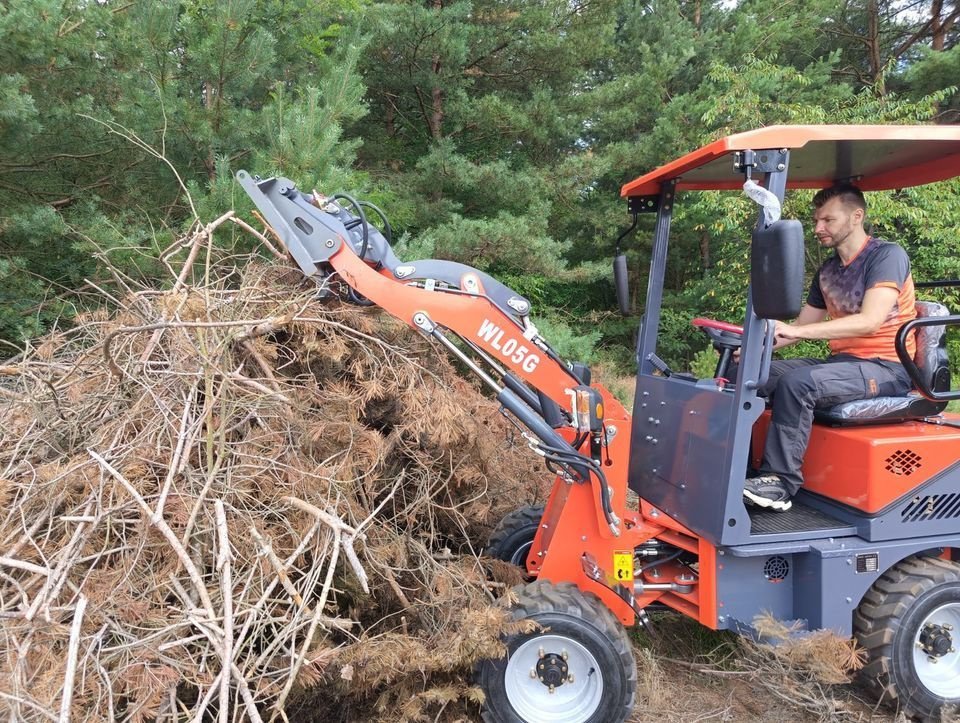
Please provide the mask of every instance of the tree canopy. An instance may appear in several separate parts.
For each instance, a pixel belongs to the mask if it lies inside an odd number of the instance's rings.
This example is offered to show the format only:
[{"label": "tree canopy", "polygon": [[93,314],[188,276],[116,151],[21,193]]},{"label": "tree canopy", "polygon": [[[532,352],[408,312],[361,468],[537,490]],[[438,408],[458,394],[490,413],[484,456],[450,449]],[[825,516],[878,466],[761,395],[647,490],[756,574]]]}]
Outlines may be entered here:
[{"label": "tree canopy", "polygon": [[[563,354],[629,367],[634,321],[616,317],[608,264],[614,240],[630,221],[618,190],[623,182],[721,135],[775,123],[958,123],[960,115],[956,78],[960,78],[960,6],[947,0],[802,0],[784,5],[706,0],[441,0],[378,2],[367,0],[155,0],[151,2],[7,0],[0,2],[0,289],[0,334],[10,353],[52,325],[65,324],[87,303],[84,288],[123,289],[123,275],[152,276],[162,252],[198,217],[206,220],[231,207],[250,210],[232,175],[242,167],[262,176],[282,173],[306,188],[350,192],[376,202],[390,217],[401,258],[451,258],[489,271],[534,301],[534,314]],[[664,322],[672,332],[665,353],[676,363],[689,363],[705,343],[688,324],[691,316],[743,317],[747,249],[744,234],[754,210],[735,194],[701,194],[677,213]],[[917,280],[960,277],[960,184],[955,181],[894,193],[870,194],[871,218],[879,234],[901,241],[910,251]],[[635,289],[643,289],[650,226],[645,220],[630,248]],[[810,193],[796,193],[788,200],[790,214],[807,219]],[[239,243],[223,230],[217,243]]]}]

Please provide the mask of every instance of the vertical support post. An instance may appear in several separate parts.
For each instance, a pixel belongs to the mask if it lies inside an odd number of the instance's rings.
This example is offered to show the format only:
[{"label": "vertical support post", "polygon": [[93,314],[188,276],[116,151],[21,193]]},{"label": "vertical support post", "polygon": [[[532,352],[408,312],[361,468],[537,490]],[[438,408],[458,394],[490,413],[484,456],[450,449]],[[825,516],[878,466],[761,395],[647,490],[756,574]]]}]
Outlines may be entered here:
[{"label": "vertical support post", "polygon": [[[741,351],[741,361],[736,382],[735,403],[733,410],[734,420],[730,430],[727,459],[728,485],[725,503],[725,519],[734,521],[743,515],[742,491],[749,457],[753,425],[763,411],[763,404],[757,404],[757,390],[749,384],[767,376],[769,368],[764,369],[763,347],[765,335],[765,322],[754,314],[751,288],[748,292],[744,324],[744,333]],[[762,185],[776,195],[782,206],[785,194],[789,159],[789,153],[783,149],[775,167],[768,171]],[[749,538],[749,528],[742,525],[729,525],[724,527],[720,542],[725,545],[746,542]],[[757,221],[757,227],[766,226],[762,208]]]},{"label": "vertical support post", "polygon": [[646,304],[642,318],[637,348],[638,374],[652,374],[654,369],[647,357],[656,351],[669,242],[669,235],[675,198],[675,180],[669,180],[661,186],[657,219],[654,232],[654,241],[647,289]]},{"label": "vertical support post", "polygon": [[[744,382],[759,379],[764,370],[760,369],[761,363],[761,353],[765,330],[764,323],[753,313],[752,286],[748,291],[744,327],[744,336],[742,346],[742,358],[737,381],[738,388],[742,389],[746,386]],[[763,184],[765,188],[775,194],[782,206],[785,194],[789,162],[789,151],[783,149],[779,152],[777,164],[774,169],[767,172]],[[758,216],[756,227],[760,228],[766,226],[763,210],[761,209]]]}]

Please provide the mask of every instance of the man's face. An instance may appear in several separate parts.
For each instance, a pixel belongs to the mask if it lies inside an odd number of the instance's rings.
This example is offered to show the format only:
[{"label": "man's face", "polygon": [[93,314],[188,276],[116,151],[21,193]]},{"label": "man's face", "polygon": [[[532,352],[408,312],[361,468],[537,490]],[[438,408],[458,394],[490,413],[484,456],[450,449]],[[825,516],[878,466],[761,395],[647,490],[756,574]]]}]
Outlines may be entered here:
[{"label": "man's face", "polygon": [[835,248],[841,245],[862,225],[863,215],[862,209],[845,205],[841,198],[832,198],[814,211],[813,219],[814,223],[814,232],[823,248]]}]

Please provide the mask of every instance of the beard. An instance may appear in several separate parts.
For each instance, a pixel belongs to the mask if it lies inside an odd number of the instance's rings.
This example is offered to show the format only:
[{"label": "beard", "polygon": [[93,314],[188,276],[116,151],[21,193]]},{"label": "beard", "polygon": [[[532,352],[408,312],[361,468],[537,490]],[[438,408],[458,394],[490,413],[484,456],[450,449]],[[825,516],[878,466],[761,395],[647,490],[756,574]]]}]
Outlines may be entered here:
[{"label": "beard", "polygon": [[835,233],[825,237],[818,237],[818,241],[823,248],[831,249],[839,246],[851,236],[855,229],[854,223],[849,219],[847,224]]}]

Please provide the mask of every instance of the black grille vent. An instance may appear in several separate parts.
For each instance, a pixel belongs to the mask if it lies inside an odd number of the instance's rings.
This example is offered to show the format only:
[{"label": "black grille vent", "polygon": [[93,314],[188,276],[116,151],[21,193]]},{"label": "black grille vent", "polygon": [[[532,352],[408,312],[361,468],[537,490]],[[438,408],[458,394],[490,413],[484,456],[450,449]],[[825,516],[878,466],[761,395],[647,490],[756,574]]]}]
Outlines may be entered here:
[{"label": "black grille vent", "polygon": [[906,505],[901,513],[902,522],[911,522],[926,521],[960,517],[960,494],[952,493],[949,494],[918,496]]},{"label": "black grille vent", "polygon": [[918,470],[921,466],[921,457],[917,454],[910,450],[898,450],[885,460],[886,470],[892,474],[900,476],[909,476]]},{"label": "black grille vent", "polygon": [[778,555],[767,559],[764,565],[763,574],[770,582],[781,582],[786,578],[789,573],[789,562],[785,557]]}]

